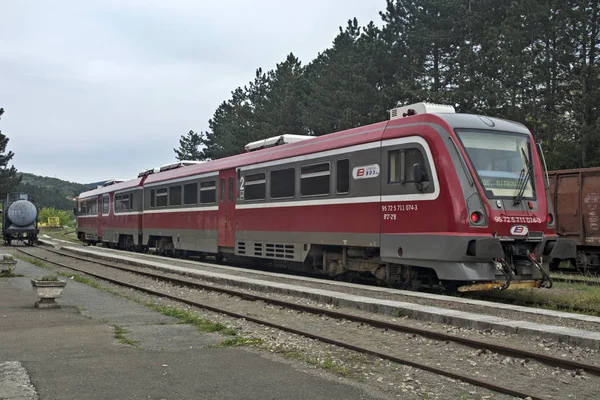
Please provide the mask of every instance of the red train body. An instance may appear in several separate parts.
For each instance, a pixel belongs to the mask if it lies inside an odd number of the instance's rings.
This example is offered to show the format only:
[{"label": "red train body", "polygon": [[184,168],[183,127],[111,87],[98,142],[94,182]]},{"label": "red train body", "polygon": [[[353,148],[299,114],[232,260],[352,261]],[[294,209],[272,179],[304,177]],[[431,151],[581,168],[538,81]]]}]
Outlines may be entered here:
[{"label": "red train body", "polygon": [[462,290],[482,290],[523,286],[536,287],[548,281],[546,258],[565,259],[574,256],[575,244],[556,235],[554,213],[547,188],[547,177],[531,134],[522,124],[475,115],[456,114],[451,107],[420,103],[391,111],[391,120],[318,137],[295,138],[293,142],[208,162],[177,165],[140,174],[138,178],[84,192],[78,198],[78,234],[81,241],[131,249],[155,248],[160,253],[175,253],[222,258],[234,263],[266,262],[278,266],[307,270],[331,276],[354,275],[370,276],[385,284],[416,285],[438,283]]}]

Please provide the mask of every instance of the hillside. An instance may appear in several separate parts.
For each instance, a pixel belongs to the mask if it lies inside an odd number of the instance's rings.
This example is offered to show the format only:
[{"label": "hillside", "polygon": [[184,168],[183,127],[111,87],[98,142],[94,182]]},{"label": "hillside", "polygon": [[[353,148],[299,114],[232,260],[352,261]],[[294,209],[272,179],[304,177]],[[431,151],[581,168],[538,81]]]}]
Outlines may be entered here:
[{"label": "hillside", "polygon": [[38,208],[51,207],[64,210],[72,210],[74,207],[74,202],[66,198],[69,197],[74,197],[82,192],[95,187],[101,183],[95,183],[83,184],[65,181],[57,178],[45,177],[27,173],[21,173],[22,178],[21,182],[17,187],[15,191],[28,193],[33,198]]}]

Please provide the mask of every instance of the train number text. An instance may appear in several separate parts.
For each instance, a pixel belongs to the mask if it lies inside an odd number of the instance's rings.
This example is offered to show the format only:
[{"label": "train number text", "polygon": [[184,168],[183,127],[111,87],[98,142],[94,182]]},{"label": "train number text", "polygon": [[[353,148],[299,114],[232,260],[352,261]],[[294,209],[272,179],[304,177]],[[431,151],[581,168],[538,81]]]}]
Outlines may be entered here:
[{"label": "train number text", "polygon": [[418,211],[418,205],[416,204],[395,204],[391,205],[382,205],[381,207],[381,211],[383,212],[387,212],[408,211]]}]

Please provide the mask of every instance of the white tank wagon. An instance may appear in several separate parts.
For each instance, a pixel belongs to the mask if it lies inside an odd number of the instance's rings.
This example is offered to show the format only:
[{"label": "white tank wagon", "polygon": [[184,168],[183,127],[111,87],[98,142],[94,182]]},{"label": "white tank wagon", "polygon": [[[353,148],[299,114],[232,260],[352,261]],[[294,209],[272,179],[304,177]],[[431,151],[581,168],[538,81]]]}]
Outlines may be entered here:
[{"label": "white tank wagon", "polygon": [[32,245],[36,243],[39,232],[38,225],[38,210],[28,195],[24,193],[12,193],[7,196],[6,200],[2,202],[2,234],[5,244],[10,245],[13,240],[22,241],[28,245]]}]

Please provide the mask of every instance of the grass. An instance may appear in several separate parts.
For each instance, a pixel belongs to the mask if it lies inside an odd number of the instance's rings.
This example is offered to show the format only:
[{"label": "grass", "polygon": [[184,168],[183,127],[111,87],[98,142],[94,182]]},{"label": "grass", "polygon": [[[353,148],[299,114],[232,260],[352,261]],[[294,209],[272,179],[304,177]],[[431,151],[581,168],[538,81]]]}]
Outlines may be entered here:
[{"label": "grass", "polygon": [[246,346],[257,346],[265,344],[262,339],[256,338],[234,337],[228,338],[222,341],[217,345],[209,346],[215,348],[237,347]]},{"label": "grass", "polygon": [[600,315],[600,286],[593,286],[582,284],[559,282],[554,282],[552,289],[519,289],[502,292],[491,292],[485,295],[488,298],[492,298],[500,301],[518,305],[533,306],[546,309],[580,313],[592,315]]},{"label": "grass", "polygon": [[233,336],[237,335],[237,330],[229,327],[221,323],[214,322],[190,312],[171,307],[163,306],[158,306],[148,302],[146,305],[161,313],[163,315],[176,318],[183,322],[197,327],[202,332],[217,332],[225,335],[229,335]]},{"label": "grass", "polygon": [[120,326],[116,325],[115,327],[114,325],[114,336],[117,340],[118,338],[119,343],[136,347],[138,347],[139,340],[134,340],[127,337],[126,334],[130,332],[126,330],[126,329]]},{"label": "grass", "polygon": [[15,273],[12,271],[6,271],[8,272],[0,273],[0,278],[4,278],[19,277],[24,277],[24,275]]},{"label": "grass", "polygon": [[304,362],[341,375],[347,378],[350,374],[350,371],[343,365],[338,364],[329,357],[321,360],[317,358],[306,355],[296,351],[284,351],[280,353],[285,357],[283,358],[292,359]]}]

